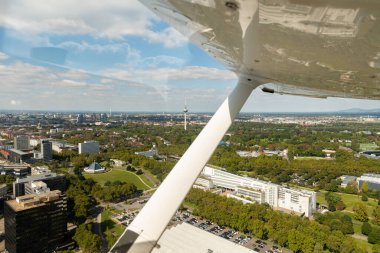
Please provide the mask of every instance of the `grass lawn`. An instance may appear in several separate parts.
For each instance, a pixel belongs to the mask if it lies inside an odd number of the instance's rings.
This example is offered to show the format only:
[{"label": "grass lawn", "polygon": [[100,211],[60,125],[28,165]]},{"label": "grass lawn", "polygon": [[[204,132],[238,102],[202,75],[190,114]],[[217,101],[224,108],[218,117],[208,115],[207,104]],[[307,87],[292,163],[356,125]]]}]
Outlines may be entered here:
[{"label": "grass lawn", "polygon": [[[362,222],[358,221],[354,219],[353,207],[355,203],[359,202],[363,203],[367,206],[368,214],[370,220],[373,218],[373,209],[378,205],[378,201],[375,199],[369,198],[368,201],[362,201],[360,196],[351,194],[339,193],[334,193],[341,197],[346,206],[346,209],[342,211],[350,216],[351,216],[353,223],[354,233],[358,235],[362,235],[361,230]],[[355,238],[358,247],[368,252],[372,252],[372,245],[365,240],[360,240],[362,239]],[[317,202],[324,205],[327,205],[324,196],[326,192],[325,191],[321,191],[317,193]],[[370,221],[372,227],[378,227],[376,226]]]},{"label": "grass lawn", "polygon": [[102,230],[106,238],[108,244],[108,248],[110,248],[116,241],[121,235],[125,229],[126,228],[122,225],[116,223],[111,220],[111,215],[115,213],[113,211],[109,209],[105,209],[102,213]]},{"label": "grass lawn", "polygon": [[[373,209],[378,205],[378,201],[376,199],[370,198],[369,197],[367,202],[361,200],[361,196],[351,194],[339,193],[337,192],[333,194],[335,194],[339,195],[342,199],[346,206],[346,209],[343,211],[349,212],[353,212],[353,207],[355,203],[360,202],[366,204],[366,205],[368,209],[368,214],[371,219],[372,217]],[[327,205],[324,196],[326,192],[325,191],[321,191],[317,193],[317,202],[324,205]]]},{"label": "grass lawn", "polygon": [[358,239],[355,238],[355,240],[357,247],[365,251],[366,252],[373,252],[372,249],[372,244],[371,244],[366,241]]},{"label": "grass lawn", "polygon": [[138,176],[146,183],[144,184],[146,184],[150,186],[152,189],[154,186],[154,184],[143,174]]},{"label": "grass lawn", "polygon": [[84,178],[90,178],[102,185],[107,181],[112,181],[110,182],[117,181],[126,182],[134,184],[139,189],[145,190],[150,189],[150,186],[148,187],[149,184],[146,182],[147,186],[140,180],[146,181],[144,180],[148,181],[148,179],[139,176],[132,172],[126,171],[126,170],[119,167],[115,167],[110,170],[110,171],[104,173],[94,174],[90,174],[84,173],[82,174],[86,177]]}]

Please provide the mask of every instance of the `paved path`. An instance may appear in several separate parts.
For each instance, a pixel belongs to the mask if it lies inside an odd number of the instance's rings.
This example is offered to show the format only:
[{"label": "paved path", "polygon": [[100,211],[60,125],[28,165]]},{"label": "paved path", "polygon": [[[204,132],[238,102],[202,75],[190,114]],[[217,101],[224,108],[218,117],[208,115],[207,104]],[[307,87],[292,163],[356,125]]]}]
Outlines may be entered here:
[{"label": "paved path", "polygon": [[367,241],[367,236],[358,234],[354,234],[350,236],[352,236],[352,237],[357,239]]},{"label": "paved path", "polygon": [[148,180],[152,182],[154,186],[155,185],[158,185],[160,182],[158,180],[148,173],[144,172],[144,174]]}]

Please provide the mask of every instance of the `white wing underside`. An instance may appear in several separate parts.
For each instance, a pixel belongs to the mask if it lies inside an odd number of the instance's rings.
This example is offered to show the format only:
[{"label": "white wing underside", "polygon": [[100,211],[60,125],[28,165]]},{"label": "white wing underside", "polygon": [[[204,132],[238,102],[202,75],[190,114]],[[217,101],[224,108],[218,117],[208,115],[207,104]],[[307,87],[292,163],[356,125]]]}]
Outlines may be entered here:
[{"label": "white wing underside", "polygon": [[380,99],[380,3],[376,1],[347,1],[343,0],[329,1],[315,0],[235,0],[231,1],[221,0],[140,0],[149,8],[204,50],[242,78],[255,80],[256,84],[272,83],[270,89],[283,94],[300,95],[316,97],[336,97],[374,99]]}]

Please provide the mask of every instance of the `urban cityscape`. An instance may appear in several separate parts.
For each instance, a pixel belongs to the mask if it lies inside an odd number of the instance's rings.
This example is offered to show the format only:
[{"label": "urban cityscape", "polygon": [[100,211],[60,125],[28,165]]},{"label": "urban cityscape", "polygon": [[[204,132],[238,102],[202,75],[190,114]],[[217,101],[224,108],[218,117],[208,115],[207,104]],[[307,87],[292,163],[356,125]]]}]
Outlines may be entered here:
[{"label": "urban cityscape", "polygon": [[0,253],[354,253],[380,253],[380,0],[320,0],[161,0],[59,1],[1,0],[0,8]]},{"label": "urban cityscape", "polygon": [[[343,251],[344,247],[355,249],[355,252],[375,252],[380,242],[380,205],[380,150],[379,118],[375,115],[296,115],[292,114],[262,115],[245,113],[240,115],[219,144],[216,151],[195,182],[191,191],[173,218],[160,240],[163,245],[175,244],[172,237],[182,237],[187,239],[182,246],[190,250],[195,239],[189,238],[189,234],[199,234],[206,249],[231,248],[231,252],[284,252],[297,251],[308,252],[306,248]],[[0,131],[2,218],[2,240],[0,244],[2,252],[107,252],[138,213],[204,125],[209,119],[209,114],[191,113],[187,110],[182,113],[94,113],[4,112],[0,114]],[[281,234],[281,229],[299,229],[291,227],[277,228],[277,232],[273,231],[272,217],[252,217],[260,211],[275,216],[279,219],[290,219],[308,228],[314,226],[328,237],[345,242],[336,245],[327,238],[323,245],[315,240],[309,243],[303,239],[292,239],[291,233]],[[248,224],[235,223],[235,218],[229,221],[223,220],[222,215],[243,216],[247,207],[252,208]],[[208,202],[220,201],[223,209]]]}]

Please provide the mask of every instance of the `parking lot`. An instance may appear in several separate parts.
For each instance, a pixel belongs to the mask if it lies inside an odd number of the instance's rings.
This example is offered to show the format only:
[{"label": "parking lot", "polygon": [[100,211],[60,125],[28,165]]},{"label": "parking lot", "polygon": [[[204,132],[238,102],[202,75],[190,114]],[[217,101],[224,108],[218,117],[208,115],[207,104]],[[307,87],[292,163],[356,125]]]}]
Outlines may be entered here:
[{"label": "parking lot", "polygon": [[119,214],[112,215],[111,218],[121,224],[125,226],[128,226],[133,220],[138,213],[140,211],[138,210],[130,212],[131,211],[125,211]]},{"label": "parking lot", "polygon": [[172,219],[172,225],[178,223],[185,222],[204,230],[243,246],[258,252],[261,253],[280,253],[284,252],[275,245],[271,246],[272,243],[269,243],[259,239],[254,239],[230,228],[220,226],[211,222],[212,221],[205,220],[195,216],[188,212],[177,212],[175,216]]}]

